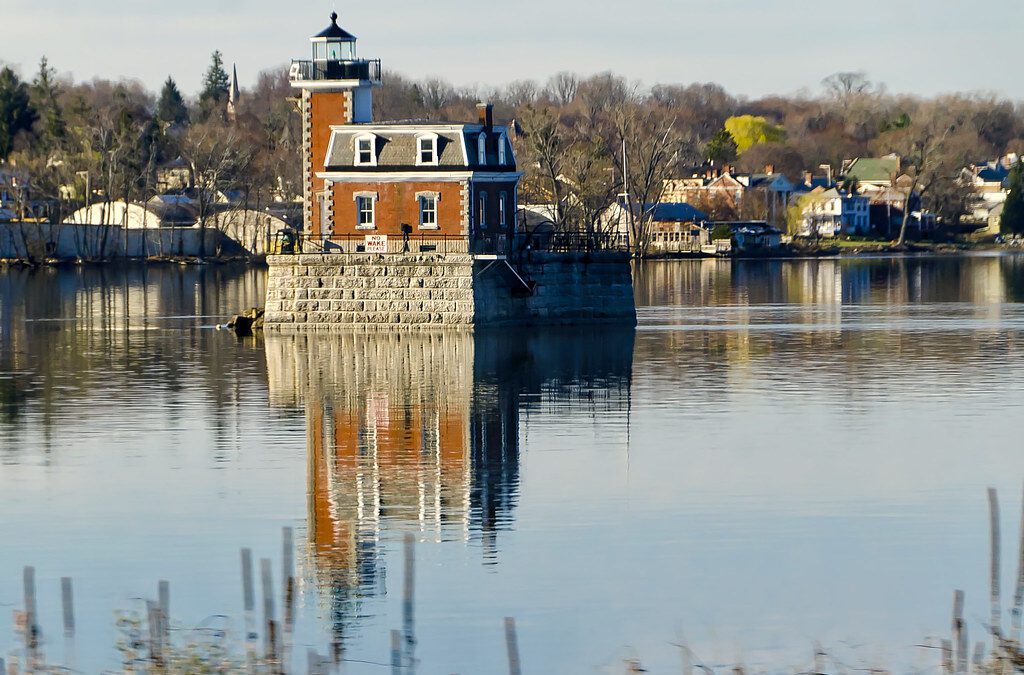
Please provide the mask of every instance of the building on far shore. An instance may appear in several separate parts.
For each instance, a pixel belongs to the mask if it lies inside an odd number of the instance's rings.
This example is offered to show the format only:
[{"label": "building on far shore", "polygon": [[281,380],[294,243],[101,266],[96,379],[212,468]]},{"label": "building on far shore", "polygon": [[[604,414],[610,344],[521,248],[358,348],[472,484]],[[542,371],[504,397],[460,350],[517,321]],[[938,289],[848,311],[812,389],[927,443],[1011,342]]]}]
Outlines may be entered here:
[{"label": "building on far shore", "polygon": [[840,180],[845,181],[856,182],[860,193],[873,192],[896,186],[901,173],[901,161],[899,155],[891,154],[881,157],[861,157],[845,160],[842,164]]},{"label": "building on far shore", "polygon": [[[708,215],[686,203],[659,202],[661,203],[633,204],[633,217],[637,223],[644,219],[649,219],[646,235],[647,239],[647,254],[652,255],[676,253],[700,253],[703,247],[710,242],[710,229],[704,225],[708,220]],[[626,207],[617,202],[611,205],[606,211],[602,222],[604,231],[628,238],[630,226],[630,214]]]},{"label": "building on far shore", "polygon": [[801,219],[798,234],[802,236],[821,237],[833,237],[841,234],[850,235],[867,235],[870,229],[870,213],[868,197],[849,193],[835,187],[828,189],[816,188],[803,196],[799,202],[801,209]]}]

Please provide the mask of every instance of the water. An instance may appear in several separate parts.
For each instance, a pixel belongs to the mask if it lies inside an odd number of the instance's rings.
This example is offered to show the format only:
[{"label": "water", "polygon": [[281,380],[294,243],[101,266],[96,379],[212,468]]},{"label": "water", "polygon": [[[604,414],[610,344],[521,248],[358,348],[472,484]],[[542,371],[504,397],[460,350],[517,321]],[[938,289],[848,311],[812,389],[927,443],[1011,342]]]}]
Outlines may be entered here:
[{"label": "water", "polygon": [[[304,668],[306,647],[342,646],[350,672],[381,672],[389,660],[390,630],[402,628],[402,535],[414,532],[416,557],[415,657],[421,672],[501,673],[505,659],[502,617],[515,616],[526,672],[621,672],[623,659],[637,657],[650,672],[679,672],[683,643],[711,668],[736,663],[774,672],[808,669],[816,641],[836,664],[906,670],[935,666],[938,655],[913,645],[948,633],[952,589],[964,588],[971,639],[982,639],[987,618],[987,486],[999,487],[1002,504],[1004,604],[1012,597],[1024,461],[1020,448],[1024,318],[1024,257],[974,256],[804,261],[690,261],[647,264],[637,271],[638,329],[403,335],[238,338],[212,327],[232,312],[261,303],[265,272],[218,266],[0,271],[0,653],[17,651],[11,613],[21,605],[21,566],[36,565],[46,656],[89,673],[116,666],[114,611],[138,609],[163,578],[171,582],[171,613],[177,626],[224,625],[237,640],[244,630],[238,549],[273,560],[276,611],[281,610],[281,527],[295,527],[298,584],[294,660]],[[73,645],[60,636],[59,577],[74,577],[79,630]]]}]

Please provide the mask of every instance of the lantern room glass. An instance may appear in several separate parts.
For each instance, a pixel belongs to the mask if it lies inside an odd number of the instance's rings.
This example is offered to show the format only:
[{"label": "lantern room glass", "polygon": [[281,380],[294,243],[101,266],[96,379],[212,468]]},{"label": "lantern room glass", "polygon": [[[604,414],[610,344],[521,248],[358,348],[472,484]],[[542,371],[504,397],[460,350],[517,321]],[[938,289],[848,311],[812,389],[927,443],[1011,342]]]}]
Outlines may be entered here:
[{"label": "lantern room glass", "polygon": [[315,61],[350,61],[355,60],[355,46],[354,41],[325,41],[313,43],[313,57]]}]

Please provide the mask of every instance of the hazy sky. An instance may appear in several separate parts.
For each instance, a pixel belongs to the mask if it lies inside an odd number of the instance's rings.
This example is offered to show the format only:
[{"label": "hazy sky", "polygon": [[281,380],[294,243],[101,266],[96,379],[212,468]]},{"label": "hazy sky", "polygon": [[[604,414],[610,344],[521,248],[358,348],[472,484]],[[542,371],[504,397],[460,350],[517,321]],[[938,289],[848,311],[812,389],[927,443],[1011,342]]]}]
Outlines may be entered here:
[{"label": "hazy sky", "polygon": [[257,71],[309,55],[308,37],[323,28],[333,7],[341,14],[340,25],[359,37],[360,56],[383,59],[384,67],[413,76],[439,75],[458,84],[500,84],[523,78],[543,80],[561,69],[589,73],[611,70],[643,83],[713,81],[734,93],[752,96],[818,88],[822,78],[839,70],[862,70],[894,91],[928,94],[952,91],[987,91],[1024,99],[1019,57],[1024,1],[992,0],[984,4],[954,0],[865,0],[855,4],[802,0],[523,0],[493,3],[452,0],[343,3],[335,1],[225,0],[95,0],[85,3],[62,0],[0,0],[4,37],[0,45],[0,61],[17,66],[29,76],[44,53],[61,73],[71,72],[76,79],[134,77],[155,89],[170,74],[187,94],[195,93],[212,51],[220,48],[228,64],[237,63],[243,87],[254,82]]}]

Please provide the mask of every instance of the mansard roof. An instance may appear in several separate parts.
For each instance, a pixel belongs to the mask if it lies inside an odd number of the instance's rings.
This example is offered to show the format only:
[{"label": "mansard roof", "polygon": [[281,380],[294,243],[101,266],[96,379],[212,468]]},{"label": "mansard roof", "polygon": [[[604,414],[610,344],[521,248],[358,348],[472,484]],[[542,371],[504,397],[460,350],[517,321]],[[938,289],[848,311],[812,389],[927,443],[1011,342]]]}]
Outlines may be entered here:
[{"label": "mansard roof", "polygon": [[[361,124],[333,126],[331,138],[324,164],[328,171],[409,170],[436,171],[441,170],[483,170],[491,172],[515,172],[516,166],[513,151],[504,126],[494,126],[488,129],[478,124],[403,124]],[[438,160],[436,165],[417,166],[418,137],[436,136]],[[375,166],[355,165],[355,139],[368,136],[374,138]],[[486,163],[482,166],[478,161],[478,139],[482,132],[486,136]],[[505,144],[505,164],[499,164],[498,144]]]}]

